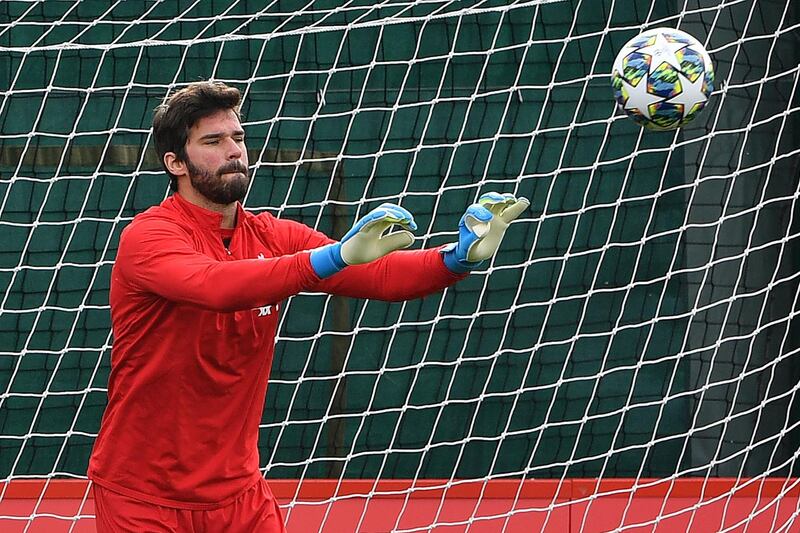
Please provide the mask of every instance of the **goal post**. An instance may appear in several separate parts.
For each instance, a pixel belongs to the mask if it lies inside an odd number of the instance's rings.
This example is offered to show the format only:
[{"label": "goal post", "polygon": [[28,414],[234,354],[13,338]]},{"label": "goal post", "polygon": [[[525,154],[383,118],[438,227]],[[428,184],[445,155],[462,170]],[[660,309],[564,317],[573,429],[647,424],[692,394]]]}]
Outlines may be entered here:
[{"label": "goal post", "polygon": [[[481,270],[440,294],[397,304],[303,293],[284,302],[259,441],[262,473],[273,483],[290,528],[352,526],[354,530],[529,530],[532,524],[555,530],[760,530],[790,531],[797,527],[800,432],[800,209],[800,99],[798,95],[800,3],[795,0],[594,0],[330,2],[215,0],[204,2],[103,1],[50,3],[19,0],[0,4],[0,530],[58,527],[79,531],[91,525],[94,510],[85,471],[105,404],[112,338],[108,301],[109,280],[120,233],[132,218],[170,193],[150,140],[151,112],[170,92],[195,80],[214,79],[239,87],[253,177],[244,207],[305,223],[332,236],[341,236],[359,216],[384,201],[398,202],[416,215],[416,249],[452,242],[463,210],[487,190],[528,196],[532,206],[510,227],[499,254]],[[717,83],[708,105],[693,122],[676,132],[647,132],[616,110],[610,82],[614,55],[634,34],[660,26],[680,28],[704,43],[714,61]]]}]

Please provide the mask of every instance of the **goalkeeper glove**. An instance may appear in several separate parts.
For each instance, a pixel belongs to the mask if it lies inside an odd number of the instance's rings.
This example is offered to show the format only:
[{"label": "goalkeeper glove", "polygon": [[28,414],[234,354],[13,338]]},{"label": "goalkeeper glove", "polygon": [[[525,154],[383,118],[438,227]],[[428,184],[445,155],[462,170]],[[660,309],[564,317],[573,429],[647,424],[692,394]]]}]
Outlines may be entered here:
[{"label": "goalkeeper glove", "polygon": [[511,193],[502,194],[494,192],[490,192],[481,196],[477,203],[469,206],[459,222],[459,239],[457,243],[452,243],[441,249],[445,265],[454,273],[466,273],[480,266],[483,261],[492,257],[498,249],[508,225],[522,213],[531,203],[523,196],[518,199]]},{"label": "goalkeeper glove", "polygon": [[[415,239],[409,230],[417,230],[413,217],[409,211],[395,204],[384,203],[361,218],[340,241],[312,250],[310,259],[313,269],[320,278],[325,278],[340,271],[347,266],[371,262],[393,251],[409,247]],[[400,225],[404,230],[386,234],[386,231],[394,225]]]}]

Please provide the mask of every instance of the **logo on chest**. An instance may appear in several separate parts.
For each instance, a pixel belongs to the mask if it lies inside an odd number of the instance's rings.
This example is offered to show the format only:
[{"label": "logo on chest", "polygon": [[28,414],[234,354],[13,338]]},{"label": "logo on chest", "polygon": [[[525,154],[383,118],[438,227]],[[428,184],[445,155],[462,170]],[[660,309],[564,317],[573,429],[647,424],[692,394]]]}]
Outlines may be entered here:
[{"label": "logo on chest", "polygon": [[278,304],[273,304],[275,305],[270,304],[265,306],[254,309],[254,311],[258,311],[258,317],[268,316],[272,314],[273,308],[277,313],[278,309]]}]

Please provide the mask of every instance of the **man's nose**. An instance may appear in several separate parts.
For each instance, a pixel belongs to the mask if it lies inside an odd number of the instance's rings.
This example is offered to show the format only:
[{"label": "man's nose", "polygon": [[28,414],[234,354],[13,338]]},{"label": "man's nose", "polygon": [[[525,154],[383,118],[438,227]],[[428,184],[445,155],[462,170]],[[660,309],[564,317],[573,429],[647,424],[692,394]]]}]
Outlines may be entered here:
[{"label": "man's nose", "polygon": [[231,138],[229,138],[227,143],[228,159],[237,159],[241,157],[243,153],[243,149],[241,145],[235,140]]}]

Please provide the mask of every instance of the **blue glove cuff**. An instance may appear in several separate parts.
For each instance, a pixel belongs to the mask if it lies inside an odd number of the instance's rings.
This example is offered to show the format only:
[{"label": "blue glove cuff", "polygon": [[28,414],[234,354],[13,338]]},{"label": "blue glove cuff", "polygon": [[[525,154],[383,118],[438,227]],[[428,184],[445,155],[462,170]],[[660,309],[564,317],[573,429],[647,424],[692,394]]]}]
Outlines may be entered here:
[{"label": "blue glove cuff", "polygon": [[457,244],[453,243],[444,247],[440,250],[445,266],[452,272],[458,274],[463,274],[471,271],[479,267],[484,261],[472,262],[459,258],[460,253]]},{"label": "blue glove cuff", "polygon": [[311,251],[310,257],[311,265],[318,277],[322,278],[326,278],[340,271],[348,265],[342,260],[341,249],[341,242],[336,242]]}]

